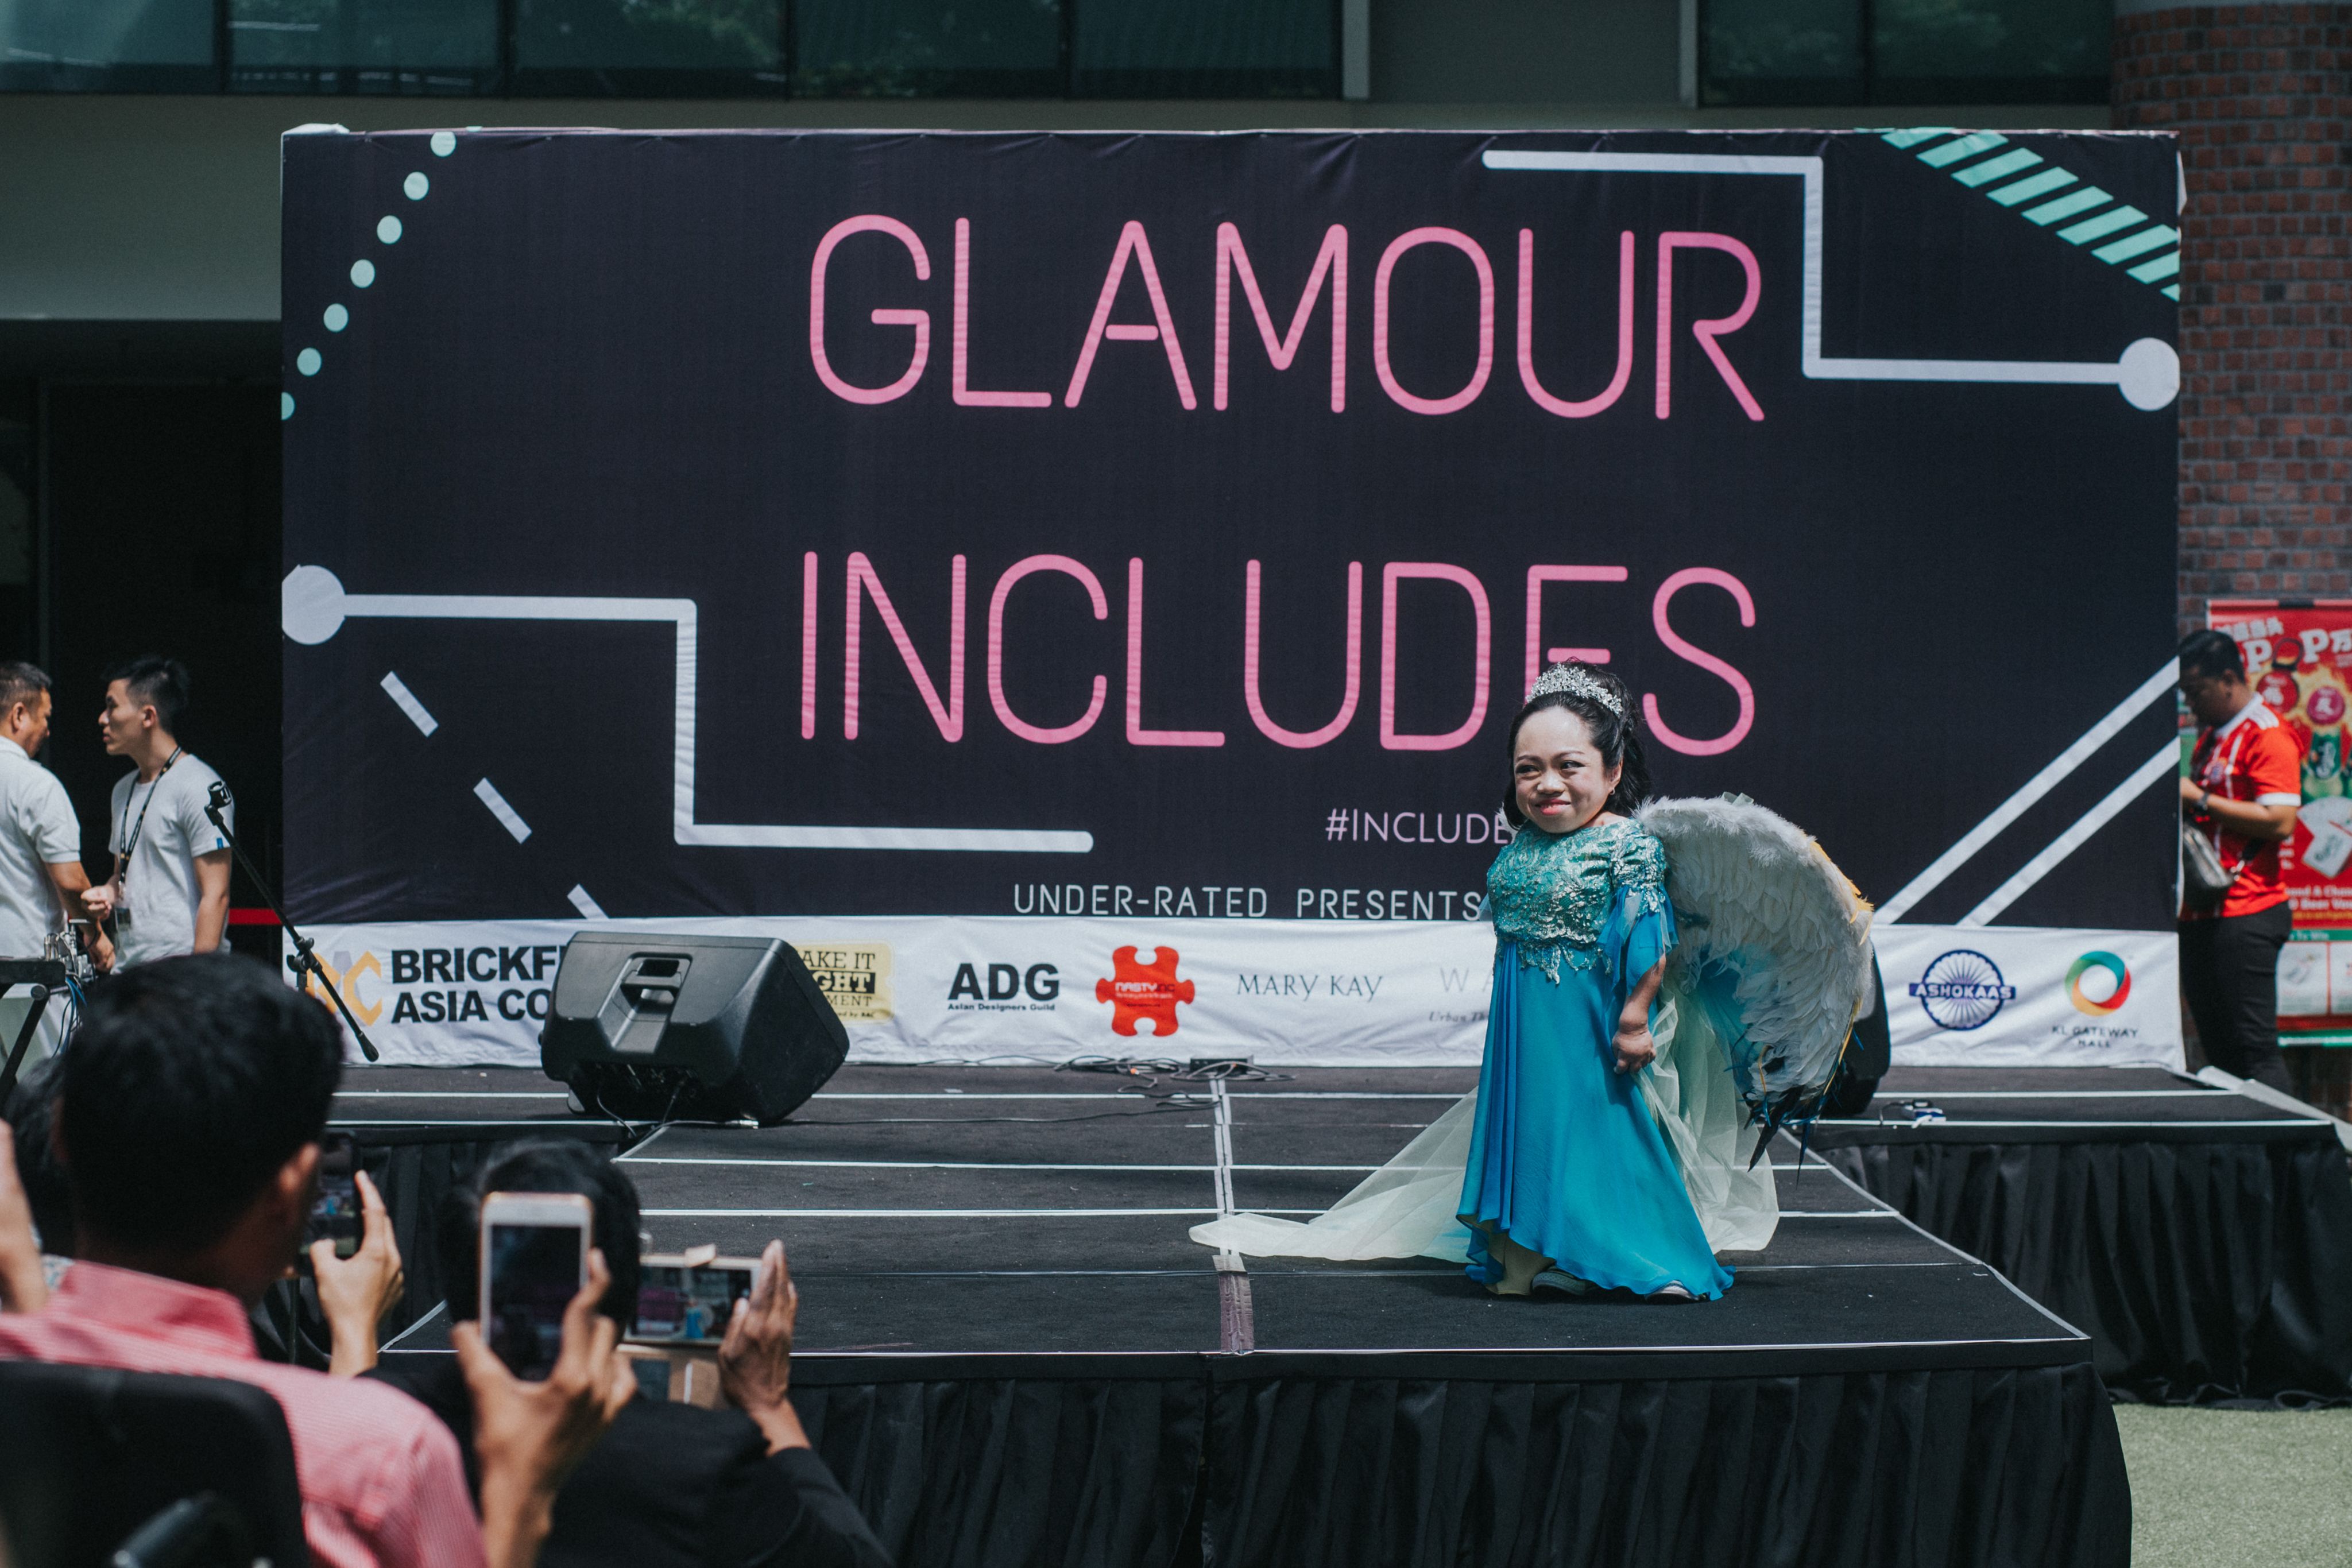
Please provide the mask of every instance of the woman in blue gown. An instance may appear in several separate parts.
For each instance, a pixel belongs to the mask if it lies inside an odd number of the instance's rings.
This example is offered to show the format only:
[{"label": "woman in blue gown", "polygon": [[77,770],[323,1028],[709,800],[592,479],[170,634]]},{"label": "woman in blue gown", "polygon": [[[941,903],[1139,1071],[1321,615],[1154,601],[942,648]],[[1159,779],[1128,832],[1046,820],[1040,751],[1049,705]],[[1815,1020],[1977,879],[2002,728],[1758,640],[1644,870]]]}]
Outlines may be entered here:
[{"label": "woman in blue gown", "polygon": [[1649,795],[1647,771],[1623,684],[1602,669],[1571,663],[1549,669],[1511,727],[1512,778],[1503,809],[1520,830],[1488,871],[1489,907],[1498,934],[1494,986],[1469,1155],[1457,1213],[1470,1229],[1469,1272],[1498,1295],[1616,1289],[1666,1301],[1720,1297],[1732,1277],[1715,1259],[1682,1176],[1633,1076],[1656,1055],[1650,1028],[1675,923],[1664,893],[1665,854],[1660,842],[1628,819]]}]

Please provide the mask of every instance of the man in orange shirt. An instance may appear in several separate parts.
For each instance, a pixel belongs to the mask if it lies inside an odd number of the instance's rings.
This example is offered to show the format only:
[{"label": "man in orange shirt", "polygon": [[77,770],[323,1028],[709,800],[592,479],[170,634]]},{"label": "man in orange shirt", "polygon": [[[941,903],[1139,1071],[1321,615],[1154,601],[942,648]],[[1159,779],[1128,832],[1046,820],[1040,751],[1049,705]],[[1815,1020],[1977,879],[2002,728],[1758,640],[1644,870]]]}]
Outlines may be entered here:
[{"label": "man in orange shirt", "polygon": [[2179,686],[2200,727],[2189,775],[2180,780],[2181,800],[2192,823],[2213,841],[2218,858],[2235,877],[2218,909],[2181,912],[2179,924],[2182,987],[2208,1061],[2226,1071],[2291,1092],[2276,1032],[2276,973],[2280,951],[2292,932],[2292,913],[2280,869],[2281,845],[2294,833],[2301,796],[2301,747],[2293,731],[2249,686],[2237,642],[2220,631],[2205,630],[2185,638],[2179,649]]}]

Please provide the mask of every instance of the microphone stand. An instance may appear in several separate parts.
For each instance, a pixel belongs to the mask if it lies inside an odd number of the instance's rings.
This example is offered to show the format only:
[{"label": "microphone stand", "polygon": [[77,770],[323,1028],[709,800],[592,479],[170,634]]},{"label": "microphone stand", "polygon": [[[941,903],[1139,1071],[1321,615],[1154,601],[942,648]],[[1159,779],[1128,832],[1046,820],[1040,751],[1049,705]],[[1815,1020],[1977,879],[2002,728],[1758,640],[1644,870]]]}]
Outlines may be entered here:
[{"label": "microphone stand", "polygon": [[226,820],[226,811],[232,800],[226,784],[215,780],[210,787],[205,814],[227,841],[234,855],[277,918],[293,946],[293,954],[285,960],[289,972],[300,977],[315,977],[353,1035],[366,1061],[375,1063],[380,1056],[338,988],[315,956],[313,940],[299,934],[278,904],[269,885],[244,849]]}]

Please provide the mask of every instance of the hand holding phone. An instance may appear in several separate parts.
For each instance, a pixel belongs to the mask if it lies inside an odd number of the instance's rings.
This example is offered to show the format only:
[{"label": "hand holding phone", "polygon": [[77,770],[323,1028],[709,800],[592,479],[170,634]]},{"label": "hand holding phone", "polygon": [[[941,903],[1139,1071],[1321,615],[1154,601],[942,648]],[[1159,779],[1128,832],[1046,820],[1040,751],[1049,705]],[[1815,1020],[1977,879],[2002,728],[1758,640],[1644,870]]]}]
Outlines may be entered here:
[{"label": "hand holding phone", "polygon": [[363,1226],[363,1206],[355,1179],[360,1166],[353,1139],[349,1133],[328,1132],[321,1137],[317,1185],[304,1239],[304,1250],[321,1240],[332,1241],[337,1258],[351,1258],[360,1243]]},{"label": "hand holding phone", "polygon": [[758,1261],[756,1280],[748,1297],[735,1301],[719,1357],[721,1393],[729,1401],[750,1416],[768,1438],[770,1453],[810,1445],[789,1398],[790,1367],[798,1302],[782,1240],[771,1240]]},{"label": "hand holding phone", "polygon": [[404,1269],[385,1205],[363,1169],[352,1175],[362,1211],[360,1245],[346,1256],[339,1256],[339,1242],[323,1238],[311,1243],[308,1255],[321,1311],[329,1325],[331,1347],[330,1375],[356,1376],[377,1364],[377,1331],[383,1320],[404,1293]]},{"label": "hand holding phone", "polygon": [[588,1281],[593,1206],[583,1195],[493,1192],[483,1198],[480,1224],[478,1322],[490,1348],[518,1378],[545,1380],[562,1354],[564,1310]]},{"label": "hand holding phone", "polygon": [[463,1322],[453,1326],[450,1338],[474,1407],[474,1443],[481,1477],[478,1495],[485,1554],[493,1568],[513,1568],[532,1563],[551,1527],[554,1497],[566,1477],[635,1394],[635,1380],[614,1354],[618,1326],[598,1308],[611,1281],[600,1252],[589,1252],[585,1282],[565,1305],[558,1333],[560,1353],[549,1374],[538,1381],[520,1382],[484,1343],[483,1325]]}]

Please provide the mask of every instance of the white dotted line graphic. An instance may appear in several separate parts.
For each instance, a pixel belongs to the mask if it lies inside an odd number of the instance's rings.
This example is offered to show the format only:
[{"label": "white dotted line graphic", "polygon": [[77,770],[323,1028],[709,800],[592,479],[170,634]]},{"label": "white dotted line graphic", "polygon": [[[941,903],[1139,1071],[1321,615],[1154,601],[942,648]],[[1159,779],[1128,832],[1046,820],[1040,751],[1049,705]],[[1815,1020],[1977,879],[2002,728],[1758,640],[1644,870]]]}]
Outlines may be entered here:
[{"label": "white dotted line graphic", "polygon": [[[295,368],[304,379],[317,377],[325,367],[325,357],[317,346],[304,346],[295,356]],[[373,230],[378,243],[388,247],[399,244],[405,228],[397,214],[386,214],[380,218]],[[373,259],[363,256],[354,261],[347,273],[353,288],[364,291],[375,283],[379,270]],[[325,307],[320,320],[327,333],[341,334],[352,319],[349,307],[339,300]],[[431,191],[431,181],[425,173],[419,170],[407,174],[402,183],[403,194],[411,202],[423,202]],[[457,147],[457,133],[446,130],[433,132],[426,144],[436,158],[448,158]],[[292,391],[281,391],[281,420],[291,420],[298,405]]]}]

